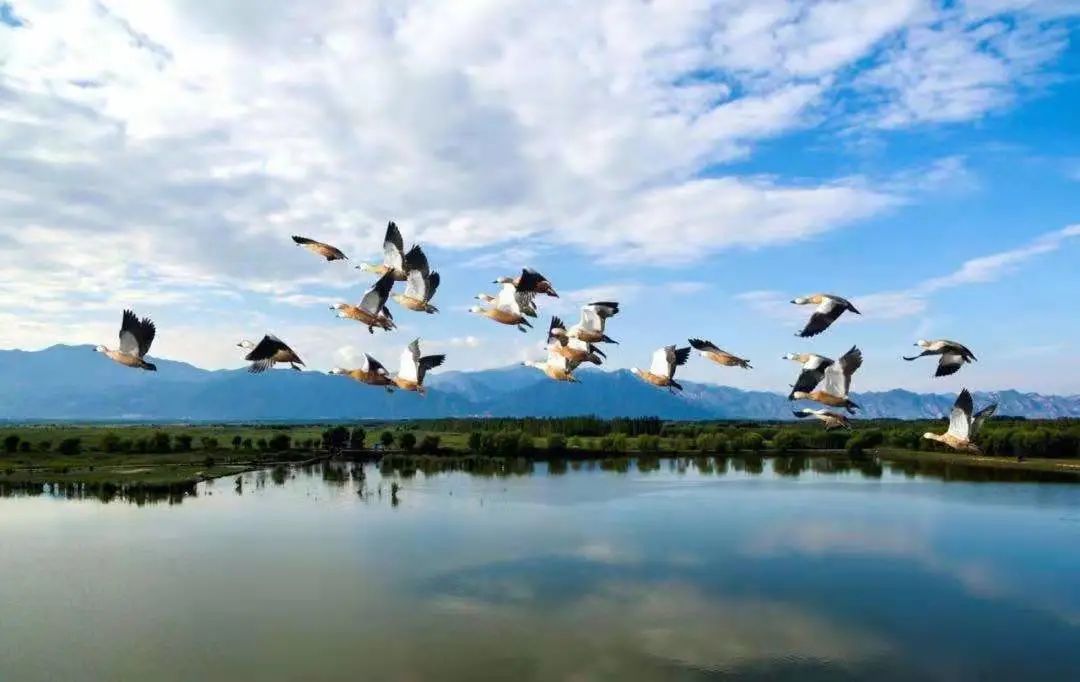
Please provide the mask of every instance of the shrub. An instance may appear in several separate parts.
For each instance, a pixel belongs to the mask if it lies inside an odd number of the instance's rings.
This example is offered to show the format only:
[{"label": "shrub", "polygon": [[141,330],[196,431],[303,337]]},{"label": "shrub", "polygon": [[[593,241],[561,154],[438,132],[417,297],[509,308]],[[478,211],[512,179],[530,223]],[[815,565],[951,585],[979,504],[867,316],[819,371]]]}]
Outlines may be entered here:
[{"label": "shrub", "polygon": [[268,449],[275,451],[282,451],[289,450],[291,446],[291,439],[289,435],[285,433],[279,433],[272,436],[268,442]]},{"label": "shrub", "polygon": [[60,441],[58,448],[59,452],[64,455],[78,455],[82,450],[82,446],[81,439],[77,438],[68,438]]},{"label": "shrub", "polygon": [[232,446],[234,450],[239,450],[243,444],[243,440],[240,435],[236,435],[231,439]]},{"label": "shrub", "polygon": [[174,449],[178,452],[189,452],[192,448],[192,443],[193,439],[191,435],[185,434],[180,434],[174,437]]},{"label": "shrub", "polygon": [[398,436],[398,441],[401,448],[405,450],[410,451],[414,448],[417,442],[416,436],[411,431],[407,431]]},{"label": "shrub", "polygon": [[793,450],[805,449],[806,445],[801,433],[795,430],[789,429],[784,429],[776,433],[772,440],[772,445],[773,449],[779,452],[787,452]]},{"label": "shrub", "polygon": [[5,437],[3,441],[3,446],[6,453],[14,453],[18,450],[18,446],[21,439],[18,435],[12,434]]},{"label": "shrub", "polygon": [[421,452],[433,454],[438,452],[440,447],[440,437],[429,434],[422,438],[419,444],[419,449]]},{"label": "shrub", "polygon": [[388,431],[383,431],[380,435],[380,442],[384,448],[389,448],[393,446],[395,439],[393,432]]},{"label": "shrub", "polygon": [[202,437],[200,440],[202,449],[207,450],[216,451],[219,447],[219,442],[217,438],[211,437]]},{"label": "shrub", "polygon": [[564,435],[556,433],[553,433],[546,438],[548,452],[557,453],[561,453],[565,452],[567,445],[566,439]]},{"label": "shrub", "polygon": [[740,449],[744,450],[748,450],[752,452],[760,452],[764,447],[765,442],[763,437],[759,433],[752,431],[742,434],[739,441]]},{"label": "shrub", "polygon": [[471,452],[480,453],[483,439],[483,434],[477,430],[470,433],[468,440],[468,447]]},{"label": "shrub", "polygon": [[101,438],[101,450],[106,453],[110,453],[119,452],[121,440],[118,435],[112,432],[108,432]]}]

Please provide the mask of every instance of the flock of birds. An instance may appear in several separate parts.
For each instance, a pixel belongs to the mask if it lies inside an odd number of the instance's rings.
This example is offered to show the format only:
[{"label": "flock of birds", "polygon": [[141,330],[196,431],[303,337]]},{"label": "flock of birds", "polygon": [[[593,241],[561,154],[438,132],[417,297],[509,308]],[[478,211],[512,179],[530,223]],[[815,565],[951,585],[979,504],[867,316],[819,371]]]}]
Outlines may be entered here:
[{"label": "flock of birds", "polygon": [[[386,304],[391,299],[407,310],[429,314],[439,312],[431,302],[440,284],[440,274],[432,270],[420,245],[406,251],[399,227],[390,221],[384,238],[382,263],[362,263],[356,268],[379,277],[356,304],[343,302],[331,306],[339,318],[357,321],[370,331],[395,329],[394,318]],[[617,344],[606,332],[607,322],[621,311],[617,302],[599,301],[582,306],[579,321],[569,326],[553,315],[547,330],[547,358],[543,361],[524,361],[525,366],[536,368],[554,381],[577,382],[573,372],[583,363],[601,365],[607,358],[600,344]],[[837,360],[813,353],[788,354],[783,357],[802,365],[789,396],[789,400],[808,400],[852,414],[860,408],[849,396],[853,374],[862,366],[863,355],[855,346]],[[559,297],[551,281],[535,270],[525,267],[517,277],[499,277],[492,283],[500,285],[496,294],[480,293],[475,298],[483,304],[471,307],[470,312],[527,333],[533,326],[529,319],[538,317],[537,296]],[[346,376],[364,384],[425,394],[425,374],[444,363],[445,355],[423,355],[417,338],[402,351],[398,372],[393,374],[375,358],[365,352],[361,366],[354,369],[334,368],[329,374]],[[648,369],[631,368],[632,373],[647,383],[675,392],[683,388],[675,379],[676,370],[687,362],[693,348],[704,358],[721,366],[751,369],[749,361],[723,350],[710,341],[691,337],[688,347],[669,345],[654,351]],[[156,367],[145,359],[156,334],[154,322],[124,310],[117,351],[98,345],[97,350],[121,365],[155,372]],[[943,434],[927,433],[923,436],[960,451],[979,452],[974,440],[981,424],[996,410],[996,403],[974,413],[971,394],[964,388],[952,408],[948,430]],[[267,334],[257,343],[247,340],[238,342],[253,373],[261,373],[283,363],[299,371],[304,364],[296,352],[275,335]],[[792,304],[816,306],[798,337],[809,338],[824,332],[846,312],[861,314],[849,300],[828,293],[792,299]],[[939,356],[935,376],[949,376],[977,358],[965,345],[949,340],[917,341],[922,353],[903,359],[911,361],[924,356]],[[805,408],[792,411],[796,417],[820,419],[826,429],[851,428],[848,416],[835,410]],[[292,241],[330,262],[349,259],[335,246],[294,235]],[[403,293],[393,294],[396,282],[406,282]]]}]

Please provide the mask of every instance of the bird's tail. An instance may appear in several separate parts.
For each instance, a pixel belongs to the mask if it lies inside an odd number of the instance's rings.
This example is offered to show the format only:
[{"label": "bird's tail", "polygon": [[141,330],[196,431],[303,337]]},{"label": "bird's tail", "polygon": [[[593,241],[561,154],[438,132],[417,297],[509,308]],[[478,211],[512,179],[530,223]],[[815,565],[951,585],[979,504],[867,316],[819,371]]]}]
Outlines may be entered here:
[{"label": "bird's tail", "polygon": [[156,372],[158,370],[157,369],[156,365],[152,363],[144,362],[143,369],[144,369],[148,371]]},{"label": "bird's tail", "polygon": [[610,343],[615,345],[619,345],[619,343],[606,335],[602,335],[601,340],[603,342]]},{"label": "bird's tail", "polygon": [[679,383],[673,379],[669,380],[669,386],[679,391],[683,391],[683,386]]}]

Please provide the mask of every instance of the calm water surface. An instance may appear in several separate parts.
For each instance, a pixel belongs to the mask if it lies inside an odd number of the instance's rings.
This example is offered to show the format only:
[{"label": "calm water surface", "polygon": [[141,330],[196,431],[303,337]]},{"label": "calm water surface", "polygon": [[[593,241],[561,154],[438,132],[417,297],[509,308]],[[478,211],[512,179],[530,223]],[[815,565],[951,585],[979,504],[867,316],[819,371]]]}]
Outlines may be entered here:
[{"label": "calm water surface", "polygon": [[[362,483],[348,464],[295,470],[277,481],[267,472],[246,474],[239,494],[230,478],[203,485],[180,504],[137,505],[41,496],[0,498],[0,680],[409,680],[912,679],[957,680],[1080,679],[1080,486],[1055,483],[971,483],[877,471],[779,475],[790,463],[766,460],[763,470],[710,460],[705,469],[665,460],[653,471],[609,471],[590,463],[555,474],[539,463],[530,475],[487,477],[455,473],[382,478],[371,464]],[[396,507],[389,493],[390,478],[403,486]]]}]

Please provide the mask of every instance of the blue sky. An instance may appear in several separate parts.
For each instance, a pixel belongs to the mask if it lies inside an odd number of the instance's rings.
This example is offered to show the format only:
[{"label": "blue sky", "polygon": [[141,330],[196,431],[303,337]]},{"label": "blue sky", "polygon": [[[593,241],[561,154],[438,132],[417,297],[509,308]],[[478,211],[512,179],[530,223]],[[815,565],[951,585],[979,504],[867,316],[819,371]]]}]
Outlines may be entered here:
[{"label": "blue sky", "polygon": [[[795,371],[780,355],[803,350],[835,356],[857,343],[867,357],[854,389],[1017,389],[1080,393],[1078,296],[1080,163],[1080,52],[1076,3],[988,0],[976,2],[630,1],[567,2],[327,3],[316,13],[287,2],[12,2],[0,3],[0,348],[41,348],[56,343],[112,343],[123,307],[154,317],[160,330],[154,354],[215,368],[240,366],[235,340],[273,330],[318,369],[351,365],[366,350],[392,364],[413,335],[449,355],[447,369],[489,368],[542,356],[543,333],[524,335],[465,312],[494,277],[530,265],[543,271],[564,295],[541,310],[574,319],[578,305],[596,297],[620,300],[624,311],[611,323],[610,367],[642,366],[655,347],[699,335],[753,361],[751,373],[690,362],[687,378],[784,391]],[[356,260],[377,258],[385,223],[392,217],[444,275],[434,318],[401,311],[399,332],[376,335],[333,317],[329,304],[358,298],[371,279],[341,263],[326,264],[293,246],[288,235],[303,234],[335,243]],[[932,364],[900,361],[916,338],[954,338],[972,347],[981,361],[952,378],[932,380]],[[809,312],[786,301],[819,290],[848,296],[862,309],[811,341],[793,336]]]}]

